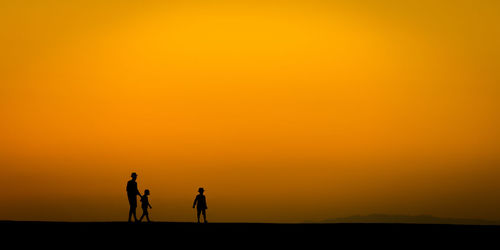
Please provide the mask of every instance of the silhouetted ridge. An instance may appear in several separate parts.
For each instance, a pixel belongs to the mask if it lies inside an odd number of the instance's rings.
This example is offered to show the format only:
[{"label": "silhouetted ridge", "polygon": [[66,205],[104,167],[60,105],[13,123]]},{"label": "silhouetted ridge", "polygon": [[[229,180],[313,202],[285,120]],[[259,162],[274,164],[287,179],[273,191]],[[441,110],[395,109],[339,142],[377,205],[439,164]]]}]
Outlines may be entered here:
[{"label": "silhouetted ridge", "polygon": [[403,223],[426,224],[451,224],[474,225],[500,225],[500,221],[492,221],[477,219],[455,218],[445,218],[435,217],[431,215],[419,215],[415,216],[407,215],[398,215],[376,214],[369,215],[358,215],[341,218],[323,220],[322,223]]}]

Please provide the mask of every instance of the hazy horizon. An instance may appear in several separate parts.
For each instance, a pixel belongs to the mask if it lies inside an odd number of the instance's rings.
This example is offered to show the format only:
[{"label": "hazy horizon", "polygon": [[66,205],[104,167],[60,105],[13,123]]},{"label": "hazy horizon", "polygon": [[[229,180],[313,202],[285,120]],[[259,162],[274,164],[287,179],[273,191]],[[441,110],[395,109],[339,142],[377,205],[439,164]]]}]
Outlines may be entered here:
[{"label": "hazy horizon", "polygon": [[363,214],[430,214],[437,217],[500,220],[500,42],[500,1],[478,0],[409,1],[335,0],[249,1],[201,0],[143,1],[51,0],[0,1],[0,190],[0,220],[38,220],[111,221],[127,219],[128,205],[125,187],[131,172],[138,172],[138,190],[151,189],[151,219],[159,221],[194,221],[195,213],[191,207],[199,186],[206,189],[208,221],[285,222],[313,221]]},{"label": "hazy horizon", "polygon": [[[265,222],[255,221],[251,222],[247,221],[215,221],[215,223],[294,223],[303,224],[346,223],[394,223],[417,224],[446,224],[469,225],[500,225],[500,221],[479,219],[475,218],[459,218],[437,217],[430,215],[421,214],[417,215],[399,214],[368,214],[364,215],[353,215],[345,217],[329,218],[318,220],[277,221],[269,221]],[[0,221],[23,221],[30,222],[28,221],[45,222],[126,222],[122,218],[115,220],[95,220],[93,221],[87,220],[23,220],[1,219],[0,217]],[[156,220],[153,222],[193,223],[196,221],[191,219],[186,221],[180,220]]]}]

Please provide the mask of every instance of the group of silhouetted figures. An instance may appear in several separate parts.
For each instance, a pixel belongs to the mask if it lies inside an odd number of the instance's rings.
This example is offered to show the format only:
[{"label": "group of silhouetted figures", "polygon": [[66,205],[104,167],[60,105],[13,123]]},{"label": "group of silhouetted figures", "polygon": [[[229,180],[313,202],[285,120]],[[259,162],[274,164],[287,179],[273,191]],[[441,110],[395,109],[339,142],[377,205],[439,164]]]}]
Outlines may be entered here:
[{"label": "group of silhouetted figures", "polygon": [[[150,191],[147,189],[145,190],[143,195],[141,195],[138,189],[136,180],[138,175],[134,171],[131,175],[132,180],[128,181],[126,190],[130,206],[128,222],[132,222],[132,215],[134,218],[135,222],[141,222],[144,217],[146,217],[147,221],[150,222],[149,216],[148,209],[152,209],[148,196],[150,195]],[[207,223],[206,217],[206,213],[207,205],[206,198],[204,194],[204,189],[200,187],[198,190],[199,193],[196,197],[193,204],[193,208],[197,207],[197,215],[198,223],[200,223],[200,215],[203,214],[204,223]],[[138,221],[136,214],[137,202],[137,196],[140,196],[141,206],[143,213]]]}]

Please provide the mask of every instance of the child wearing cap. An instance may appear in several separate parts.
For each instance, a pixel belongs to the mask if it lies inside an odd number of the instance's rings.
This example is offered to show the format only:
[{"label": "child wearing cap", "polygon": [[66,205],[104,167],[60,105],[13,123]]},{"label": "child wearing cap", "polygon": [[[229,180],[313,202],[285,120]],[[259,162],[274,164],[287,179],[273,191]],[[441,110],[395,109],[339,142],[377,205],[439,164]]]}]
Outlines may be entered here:
[{"label": "child wearing cap", "polygon": [[194,201],[193,208],[197,207],[197,215],[198,223],[200,223],[200,214],[203,213],[204,223],[207,223],[206,216],[206,209],[209,209],[207,208],[206,197],[202,194],[204,193],[204,189],[200,187],[198,190],[198,191],[200,194],[196,196],[195,200]]},{"label": "child wearing cap", "polygon": [[151,222],[149,218],[148,208],[148,206],[151,210],[152,208],[149,202],[148,196],[150,195],[150,192],[147,188],[144,192],[144,194],[141,198],[141,200],[140,200],[142,204],[141,207],[142,207],[143,213],[140,219],[139,220],[140,223],[145,216],[147,220],[149,222]]}]

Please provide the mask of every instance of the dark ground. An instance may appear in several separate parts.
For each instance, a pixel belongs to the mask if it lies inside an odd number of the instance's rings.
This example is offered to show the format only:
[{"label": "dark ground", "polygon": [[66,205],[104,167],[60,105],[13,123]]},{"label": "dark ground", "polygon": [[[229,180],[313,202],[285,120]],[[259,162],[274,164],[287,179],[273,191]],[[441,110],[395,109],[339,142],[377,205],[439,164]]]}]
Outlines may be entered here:
[{"label": "dark ground", "polygon": [[214,247],[228,249],[236,249],[248,247],[257,248],[267,248],[271,247],[281,249],[285,247],[298,247],[302,249],[330,249],[348,245],[352,247],[388,247],[402,249],[413,247],[448,247],[457,245],[473,247],[477,250],[487,246],[496,247],[500,241],[500,226],[440,225],[410,224],[269,224],[247,223],[217,223],[203,224],[158,222],[148,223],[104,222],[74,223],[66,222],[30,222],[0,221],[0,240],[2,244],[13,243],[18,247],[30,246],[72,249],[76,247],[95,248],[110,248],[114,249],[132,246],[147,249],[169,249],[178,248],[189,249],[193,248],[201,249]]}]

